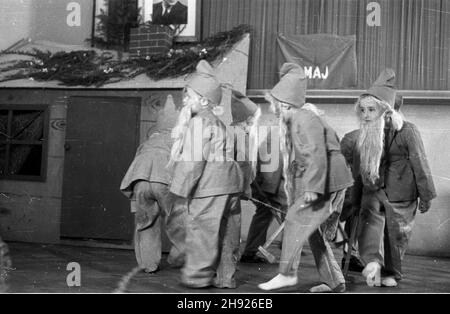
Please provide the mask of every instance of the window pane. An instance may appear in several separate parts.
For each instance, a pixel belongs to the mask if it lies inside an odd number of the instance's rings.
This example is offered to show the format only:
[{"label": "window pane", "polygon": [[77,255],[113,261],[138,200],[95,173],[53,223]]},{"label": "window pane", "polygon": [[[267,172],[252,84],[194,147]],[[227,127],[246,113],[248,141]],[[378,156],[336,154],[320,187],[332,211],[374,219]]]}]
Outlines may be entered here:
[{"label": "window pane", "polygon": [[44,115],[43,111],[29,110],[22,110],[20,111],[13,111],[12,128],[11,132],[14,140],[43,140],[43,127]]},{"label": "window pane", "polygon": [[6,140],[7,134],[8,113],[8,110],[0,110],[0,140]]},{"label": "window pane", "polygon": [[9,168],[9,175],[32,175],[39,176],[41,171],[42,157],[42,145],[11,145],[10,159]]},{"label": "window pane", "polygon": [[0,144],[0,175],[5,175],[6,167],[5,169],[6,163],[6,144]]}]

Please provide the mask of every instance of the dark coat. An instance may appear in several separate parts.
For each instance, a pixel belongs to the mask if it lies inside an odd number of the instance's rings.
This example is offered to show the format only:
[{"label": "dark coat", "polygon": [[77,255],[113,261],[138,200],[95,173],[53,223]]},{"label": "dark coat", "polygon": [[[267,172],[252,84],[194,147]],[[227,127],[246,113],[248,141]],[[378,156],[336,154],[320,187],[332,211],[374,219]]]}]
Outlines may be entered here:
[{"label": "dark coat", "polygon": [[165,168],[170,158],[170,153],[173,140],[172,141],[170,131],[160,133],[158,132],[153,134],[142,144],[138,147],[136,155],[123,179],[121,183],[120,189],[127,197],[131,198],[133,193],[133,187],[135,182],[141,180],[160,183],[168,185],[171,180],[169,171]]},{"label": "dark coat", "polygon": [[[258,152],[257,173],[256,176],[255,181],[259,186],[263,192],[265,192],[273,194],[277,194],[280,187],[283,188],[283,184],[284,180],[282,175],[283,169],[283,163],[282,158],[279,147],[272,147],[271,138],[271,134],[269,131],[266,138],[261,142],[259,151]],[[261,149],[265,150],[267,154],[272,154],[270,158],[278,158],[278,164],[274,171],[261,171],[263,165],[270,166],[268,165],[275,161],[263,161],[263,159],[267,157],[261,158]],[[276,152],[278,156],[273,155]],[[280,136],[277,133],[276,136]]]},{"label": "dark coat", "polygon": [[178,2],[174,5],[172,7],[169,13],[164,16],[162,15],[163,11],[163,5],[162,1],[153,5],[152,22],[154,24],[166,25],[177,24],[187,24],[188,20],[187,21],[188,15],[188,10],[187,6],[183,5],[182,3]]},{"label": "dark coat", "polygon": [[[354,152],[356,151],[356,147],[359,135],[359,129],[357,129],[345,134],[340,143],[341,148],[341,152],[346,160],[347,164],[351,169],[353,177],[356,183],[358,179],[358,173],[359,171],[354,168]],[[352,219],[355,210],[360,208],[358,207],[356,208],[352,205],[354,204],[353,199],[357,199],[361,200],[362,192],[362,187],[356,184],[355,183],[352,187],[347,189],[340,218],[341,221],[345,221],[348,219]]]},{"label": "dark coat", "polygon": [[[381,161],[380,170],[380,179],[376,188],[384,188],[390,202],[412,201],[418,198],[425,201],[429,201],[436,197],[436,193],[434,184],[420,133],[416,126],[412,122],[405,121],[401,131],[394,131],[388,127],[384,130],[390,134],[385,145],[385,150]],[[359,172],[359,155],[356,149],[354,151],[354,170],[358,176],[357,184],[362,186],[362,182]],[[355,198],[355,202],[360,201]]]},{"label": "dark coat", "polygon": [[[243,130],[236,127],[233,134],[234,138],[234,159],[237,163],[242,174],[244,182],[243,185],[243,193],[247,196],[251,196],[251,188],[250,190],[252,171],[252,167],[251,162],[249,156],[249,134]],[[242,144],[241,139],[245,139]]]},{"label": "dark coat", "polygon": [[387,153],[382,161],[380,170],[384,175],[384,182],[388,199],[393,202],[400,201],[416,200],[418,198],[425,201],[429,201],[436,197],[436,193],[431,173],[420,134],[416,126],[409,122],[405,122],[403,128],[394,135],[392,142]]},{"label": "dark coat", "polygon": [[354,152],[356,151],[356,147],[359,135],[359,129],[357,129],[345,134],[340,143],[341,148],[341,152],[343,155],[347,163],[352,169],[352,174],[356,173],[353,168],[354,162]]},{"label": "dark coat", "polygon": [[[199,139],[198,137],[191,141],[191,136],[186,136],[183,146],[182,160],[175,162],[172,182],[170,187],[170,191],[175,194],[185,198],[199,198],[230,194],[241,193],[244,188],[244,178],[238,164],[234,159],[233,152],[227,151],[226,138],[226,130],[224,124],[208,109],[199,113],[190,120],[188,129],[186,134],[195,134],[194,131],[198,125],[202,126],[203,137],[202,140],[203,157],[198,160],[193,160],[191,154],[193,147]],[[219,154],[225,159],[222,161],[215,161],[213,156]]]},{"label": "dark coat", "polygon": [[341,152],[339,140],[334,130],[321,118],[309,110],[301,109],[293,116],[291,123],[291,133],[294,157],[291,166],[295,184],[295,198],[304,192],[313,192],[324,195],[350,187],[353,183],[352,175]]}]

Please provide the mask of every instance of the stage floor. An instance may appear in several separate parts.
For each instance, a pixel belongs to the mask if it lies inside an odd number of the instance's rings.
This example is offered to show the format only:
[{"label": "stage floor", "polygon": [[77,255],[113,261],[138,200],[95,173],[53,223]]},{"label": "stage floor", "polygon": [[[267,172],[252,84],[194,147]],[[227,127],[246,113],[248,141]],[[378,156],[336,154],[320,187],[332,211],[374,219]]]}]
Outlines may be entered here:
[{"label": "stage floor", "polygon": [[[29,244],[30,243],[9,243],[11,256],[13,261],[13,270],[8,272],[6,292],[13,293],[110,293],[116,290],[124,275],[128,273],[136,266],[133,251],[129,250],[78,247],[74,246]],[[269,280],[277,273],[277,264],[239,264],[239,271],[237,275],[238,283],[238,289],[203,289],[195,290],[186,288],[180,285],[179,280],[180,270],[169,268],[163,260],[163,269],[154,275],[139,273],[130,280],[126,288],[126,292],[139,293],[263,293],[256,287],[259,283]],[[406,255],[404,263],[405,277],[397,288],[373,288],[367,287],[362,277],[353,275],[347,285],[347,293],[450,293],[450,259]],[[315,268],[311,252],[307,248],[303,257],[299,274],[299,284],[294,287],[280,291],[284,293],[304,293],[310,287],[318,283],[319,279]],[[67,270],[67,265],[72,262],[77,262],[81,268],[81,287],[68,287],[66,278],[73,270]],[[341,259],[340,250],[336,249],[335,253],[339,263]],[[279,250],[274,247],[272,252],[279,254]]]}]

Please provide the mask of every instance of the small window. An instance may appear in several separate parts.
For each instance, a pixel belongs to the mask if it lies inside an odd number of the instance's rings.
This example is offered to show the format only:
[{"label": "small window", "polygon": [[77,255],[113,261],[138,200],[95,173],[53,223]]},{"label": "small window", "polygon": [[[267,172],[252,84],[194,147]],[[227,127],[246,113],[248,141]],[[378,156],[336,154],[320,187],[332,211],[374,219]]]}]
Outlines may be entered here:
[{"label": "small window", "polygon": [[48,130],[48,107],[40,105],[0,105],[0,179],[20,180],[29,181],[45,181],[47,154]]}]

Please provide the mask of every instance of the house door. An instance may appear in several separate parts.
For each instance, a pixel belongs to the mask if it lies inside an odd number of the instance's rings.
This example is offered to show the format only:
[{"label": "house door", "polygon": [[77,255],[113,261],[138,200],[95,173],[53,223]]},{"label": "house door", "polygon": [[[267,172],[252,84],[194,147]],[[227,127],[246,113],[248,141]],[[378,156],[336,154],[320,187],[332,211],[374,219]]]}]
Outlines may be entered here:
[{"label": "house door", "polygon": [[129,207],[129,202],[119,189],[121,181],[133,158],[138,145],[140,110],[140,98],[106,97],[72,97],[69,102],[67,117],[63,187],[61,227],[61,237],[71,238],[121,240],[131,240],[133,232],[133,222]]}]

